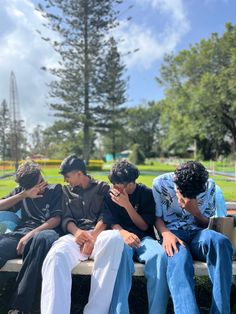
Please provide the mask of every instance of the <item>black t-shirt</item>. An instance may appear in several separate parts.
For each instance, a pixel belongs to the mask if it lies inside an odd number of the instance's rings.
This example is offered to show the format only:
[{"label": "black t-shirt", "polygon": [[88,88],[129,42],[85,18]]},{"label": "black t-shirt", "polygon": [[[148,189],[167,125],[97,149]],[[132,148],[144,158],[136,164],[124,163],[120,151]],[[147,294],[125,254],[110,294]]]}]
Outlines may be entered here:
[{"label": "black t-shirt", "polygon": [[72,189],[68,186],[63,186],[63,199],[62,203],[63,211],[62,228],[64,232],[67,232],[67,226],[69,222],[73,222],[78,228],[85,230],[90,230],[94,228],[99,220],[103,220],[104,210],[104,198],[110,188],[108,184],[104,182],[99,182],[92,179],[91,180],[89,187],[85,189],[83,189],[77,186]]},{"label": "black t-shirt", "polygon": [[141,239],[146,236],[150,236],[155,238],[154,230],[153,228],[155,221],[155,204],[153,196],[151,189],[142,184],[137,184],[134,192],[129,195],[129,200],[132,205],[137,212],[144,220],[148,224],[149,228],[145,231],[143,231],[136,226],[131,219],[126,210],[122,207],[113,202],[109,194],[106,197],[105,201],[106,207],[106,211],[103,219],[105,224],[111,225],[118,224],[124,229],[130,232],[134,233]]},{"label": "black t-shirt", "polygon": [[[21,223],[17,226],[16,231],[22,228],[34,229],[46,222],[50,218],[57,216],[62,216],[62,209],[61,202],[62,192],[61,185],[57,184],[57,185],[47,185],[43,194],[43,197],[34,199],[28,198],[24,200],[19,202],[12,207],[7,209],[8,211],[17,212],[19,209],[21,212]],[[6,198],[17,194],[23,191],[23,187],[16,187]]]}]

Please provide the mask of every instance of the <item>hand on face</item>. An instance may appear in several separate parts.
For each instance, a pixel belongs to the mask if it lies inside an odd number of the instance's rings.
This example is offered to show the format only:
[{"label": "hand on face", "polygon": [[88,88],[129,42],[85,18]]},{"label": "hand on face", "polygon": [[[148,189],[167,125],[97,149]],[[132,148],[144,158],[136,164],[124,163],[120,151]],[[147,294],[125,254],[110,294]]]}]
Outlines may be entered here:
[{"label": "hand on face", "polygon": [[129,198],[125,188],[122,190],[120,189],[119,191],[118,189],[113,187],[111,191],[110,192],[111,197],[112,201],[119,205],[120,206],[126,208],[129,203]]},{"label": "hand on face", "polygon": [[200,212],[198,206],[197,200],[196,199],[192,199],[185,197],[183,197],[181,193],[177,188],[176,193],[176,194],[178,201],[179,205],[186,210],[191,214],[194,216],[198,215]]},{"label": "hand on face", "polygon": [[43,181],[33,187],[29,189],[24,191],[25,195],[25,197],[30,198],[39,198],[44,196],[42,195],[45,189],[48,184],[47,182]]}]

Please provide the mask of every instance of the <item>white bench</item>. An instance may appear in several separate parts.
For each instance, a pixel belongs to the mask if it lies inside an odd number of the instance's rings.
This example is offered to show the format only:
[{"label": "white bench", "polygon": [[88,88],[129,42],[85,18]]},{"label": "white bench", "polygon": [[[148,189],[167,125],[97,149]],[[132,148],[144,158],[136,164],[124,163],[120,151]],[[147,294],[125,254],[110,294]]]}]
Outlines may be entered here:
[{"label": "white bench", "polygon": [[[87,260],[89,261],[84,261],[79,264],[72,270],[72,274],[75,275],[91,275],[93,266],[93,261],[91,260]],[[22,264],[22,260],[20,259],[14,259],[10,260],[2,267],[0,271],[5,272],[18,272],[21,268]],[[207,266],[205,262],[195,261],[194,260],[195,275],[198,276],[206,276],[208,275]],[[144,265],[140,263],[135,263],[135,269],[134,276],[144,276]],[[233,261],[233,275],[236,276],[236,261]]]}]

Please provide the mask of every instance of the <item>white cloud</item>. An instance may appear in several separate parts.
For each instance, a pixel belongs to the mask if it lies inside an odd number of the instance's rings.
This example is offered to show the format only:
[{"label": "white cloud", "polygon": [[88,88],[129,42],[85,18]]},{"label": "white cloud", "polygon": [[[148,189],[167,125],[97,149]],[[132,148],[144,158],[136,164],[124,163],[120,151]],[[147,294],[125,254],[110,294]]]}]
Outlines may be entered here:
[{"label": "white cloud", "polygon": [[[130,51],[138,48],[139,51],[126,57],[125,61],[128,67],[135,67],[149,69],[156,60],[161,60],[165,53],[169,53],[174,50],[185,34],[189,31],[190,27],[182,0],[136,0],[135,10],[143,10],[143,15],[148,14],[149,21],[142,22],[133,20],[129,22],[122,22],[116,36],[119,38],[124,38],[124,40],[120,46],[121,52]],[[162,23],[155,23],[160,19]]]},{"label": "white cloud", "polygon": [[[49,74],[40,70],[40,66],[45,66],[52,67],[56,66],[58,57],[50,46],[42,40],[36,30],[41,30],[45,36],[49,35],[49,37],[56,36],[51,31],[47,31],[42,27],[43,17],[34,9],[33,0],[1,0],[0,21],[1,19],[0,38],[0,102],[5,98],[9,104],[9,88],[10,72],[14,71],[17,81],[19,95],[21,116],[26,121],[26,125],[29,130],[37,124],[47,125],[53,121],[52,113],[50,113],[47,103],[48,89],[46,85],[52,78]],[[128,22],[122,22],[118,31],[117,36],[124,39],[121,48],[123,52],[139,48],[139,51],[126,57],[125,61],[130,69],[136,67],[140,69],[149,69],[156,61],[161,59],[165,53],[174,50],[181,39],[189,29],[189,25],[182,0],[131,0],[136,3],[131,14],[135,13],[138,17],[134,18]],[[158,24],[159,19],[162,23]]]},{"label": "white cloud", "polygon": [[40,35],[35,31],[38,29],[45,33],[41,23],[43,19],[39,13],[35,11],[34,6],[30,0],[1,0],[1,11],[0,16],[2,25],[5,25],[5,29],[1,28],[0,33],[0,65],[1,69],[0,78],[0,102],[5,98],[9,105],[9,90],[10,72],[13,71],[16,77],[19,97],[21,117],[25,120],[27,130],[31,130],[33,126],[39,124],[46,125],[54,119],[49,115],[49,111],[46,100],[48,89],[45,83],[51,81],[51,76],[39,68],[44,65],[55,65],[58,57],[50,46],[40,38]]}]

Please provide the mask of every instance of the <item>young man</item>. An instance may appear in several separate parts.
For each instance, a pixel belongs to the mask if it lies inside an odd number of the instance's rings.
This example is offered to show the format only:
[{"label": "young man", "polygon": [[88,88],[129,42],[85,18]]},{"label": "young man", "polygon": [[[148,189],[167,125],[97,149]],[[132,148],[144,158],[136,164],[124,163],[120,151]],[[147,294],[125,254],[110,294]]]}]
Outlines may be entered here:
[{"label": "young man", "polygon": [[62,229],[69,234],[62,237],[54,243],[44,262],[42,272],[43,279],[41,301],[41,313],[46,314],[69,314],[71,302],[71,271],[78,263],[89,258],[94,259],[94,267],[91,279],[91,286],[89,300],[84,310],[84,314],[104,314],[108,313],[114,285],[124,245],[119,232],[115,232],[111,230],[105,231],[106,227],[103,221],[104,197],[110,188],[106,183],[94,181],[86,172],[86,167],[83,161],[74,155],[71,155],[64,160],[61,165],[60,171],[64,176],[65,181],[70,185],[64,187],[63,204],[64,215],[62,221]]},{"label": "young man", "polygon": [[41,277],[41,269],[43,261],[52,244],[59,236],[56,231],[51,230],[57,227],[60,223],[62,211],[61,210],[61,185],[48,185],[42,178],[39,165],[32,162],[26,162],[19,167],[16,174],[16,181],[19,185],[4,199],[0,199],[0,211],[6,210],[13,212],[21,211],[20,224],[16,227],[15,231],[0,235],[0,267],[2,267],[8,260],[23,256],[23,265],[16,279],[16,291],[14,295],[9,313],[26,313],[31,311],[36,289]]},{"label": "young man", "polygon": [[153,227],[155,222],[155,205],[151,189],[141,184],[136,183],[139,173],[138,169],[132,164],[125,160],[123,160],[114,165],[108,176],[113,186],[107,201],[107,212],[104,218],[104,222],[111,225],[114,230],[118,230],[123,238],[125,244],[125,248],[118,273],[110,309],[110,313],[123,314],[129,313],[128,298],[131,287],[132,279],[132,274],[134,271],[134,265],[133,256],[145,265],[144,273],[147,280],[147,289],[149,309],[149,313],[154,314],[161,314],[165,313],[169,295],[166,278],[167,257],[162,247],[156,240]]},{"label": "young man", "polygon": [[162,175],[154,179],[153,188],[153,192],[156,205],[156,227],[162,236],[163,240],[163,246],[168,256],[167,278],[174,305],[175,314],[199,313],[195,297],[194,288],[194,276],[193,259],[199,260],[207,262],[210,280],[212,281],[213,287],[211,311],[212,314],[222,313],[226,314],[230,314],[230,293],[232,274],[232,246],[228,238],[223,235],[212,230],[207,229],[209,218],[215,214],[216,208],[216,187],[214,181],[208,178],[208,173],[202,164],[193,161],[189,161],[179,166],[174,173],[170,173]]}]

